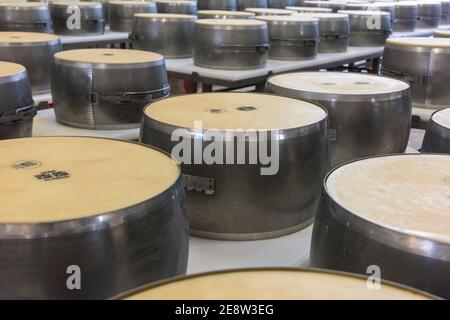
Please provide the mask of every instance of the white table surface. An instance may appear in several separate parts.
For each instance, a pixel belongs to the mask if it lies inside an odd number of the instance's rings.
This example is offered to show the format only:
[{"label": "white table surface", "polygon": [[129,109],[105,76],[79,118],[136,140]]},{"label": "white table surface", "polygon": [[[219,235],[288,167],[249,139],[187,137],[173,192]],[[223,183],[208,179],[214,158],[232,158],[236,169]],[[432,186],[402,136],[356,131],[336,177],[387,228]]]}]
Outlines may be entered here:
[{"label": "white table surface", "polygon": [[268,60],[264,68],[248,70],[228,70],[205,68],[194,65],[192,58],[178,59],[166,59],[166,67],[168,72],[172,72],[189,75],[196,73],[202,78],[217,79],[232,82],[248,79],[263,77],[271,73],[278,73],[311,68],[317,68],[338,62],[344,64],[348,61],[354,61],[359,59],[363,60],[366,56],[381,55],[383,51],[383,47],[349,47],[347,52],[337,53],[321,53],[317,55],[315,59],[307,60],[288,61],[274,60]]},{"label": "white table surface", "polygon": [[35,105],[38,105],[42,103],[48,103],[46,104],[52,103],[52,98],[51,93],[44,93],[42,94],[33,94],[33,98]]},{"label": "white table surface", "polygon": [[190,242],[188,266],[187,274],[190,274],[218,270],[238,268],[257,267],[306,267],[309,263],[309,253],[313,225],[306,228],[293,234],[273,239],[253,241],[222,241],[212,240],[194,237],[190,237]]},{"label": "white table surface", "polygon": [[127,140],[138,140],[140,128],[123,130],[92,130],[76,128],[68,126],[59,123],[55,120],[54,109],[46,109],[44,110],[40,110],[34,119],[33,126],[33,136],[89,136]]},{"label": "white table surface", "polygon": [[120,32],[113,32],[105,29],[105,33],[102,35],[77,36],[60,35],[62,45],[72,44],[95,43],[107,42],[128,41],[128,33]]},{"label": "white table surface", "polygon": [[433,113],[439,109],[430,109],[413,107],[412,110],[412,114],[419,117],[421,122],[427,123],[430,119],[432,114]]},{"label": "white table surface", "polygon": [[[379,47],[348,47],[347,52],[335,53],[319,53],[314,59],[308,60],[287,61],[275,60],[268,60],[264,68],[248,70],[228,70],[205,68],[194,65],[192,58],[178,59],[166,59],[166,67],[169,72],[186,75],[198,74],[198,78],[212,79],[229,82],[235,82],[267,76],[270,72],[274,74],[298,70],[325,68],[330,65],[346,64],[347,63],[366,59],[367,57],[380,56],[383,54],[384,46]],[[413,32],[396,32],[390,36],[394,38],[399,37],[428,36],[433,35],[435,29],[419,29]],[[450,26],[446,26],[441,29],[448,29]]]}]

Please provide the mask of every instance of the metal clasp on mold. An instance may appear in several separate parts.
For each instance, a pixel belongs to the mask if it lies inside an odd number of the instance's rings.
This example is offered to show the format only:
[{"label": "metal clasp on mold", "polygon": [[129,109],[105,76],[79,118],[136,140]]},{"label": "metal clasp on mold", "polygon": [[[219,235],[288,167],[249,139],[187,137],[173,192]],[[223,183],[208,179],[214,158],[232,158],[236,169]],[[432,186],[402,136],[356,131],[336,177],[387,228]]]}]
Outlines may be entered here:
[{"label": "metal clasp on mold", "polygon": [[214,182],[214,178],[197,176],[186,174],[182,174],[183,179],[185,188],[188,191],[192,191],[203,192],[207,195],[213,195],[215,190],[214,187],[215,187]]}]

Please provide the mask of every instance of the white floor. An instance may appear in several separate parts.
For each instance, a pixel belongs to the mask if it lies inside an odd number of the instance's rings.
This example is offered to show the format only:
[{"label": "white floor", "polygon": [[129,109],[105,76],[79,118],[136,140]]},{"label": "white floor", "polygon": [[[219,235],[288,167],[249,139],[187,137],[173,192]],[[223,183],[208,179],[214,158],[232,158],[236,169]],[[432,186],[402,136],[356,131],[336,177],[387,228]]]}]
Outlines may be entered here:
[{"label": "white floor", "polygon": [[309,254],[312,231],[312,225],[302,230],[293,234],[273,239],[254,241],[223,241],[211,240],[194,237],[190,237],[189,261],[187,273],[190,274],[215,270],[239,268],[258,267],[306,267],[309,263]]}]

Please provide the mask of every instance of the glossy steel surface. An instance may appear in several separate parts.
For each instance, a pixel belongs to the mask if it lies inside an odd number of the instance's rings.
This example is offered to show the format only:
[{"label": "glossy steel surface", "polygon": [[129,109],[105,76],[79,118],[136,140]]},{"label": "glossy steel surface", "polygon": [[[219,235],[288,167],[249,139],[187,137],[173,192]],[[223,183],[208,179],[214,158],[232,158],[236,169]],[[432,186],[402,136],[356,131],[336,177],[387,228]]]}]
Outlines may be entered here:
[{"label": "glossy steel surface", "polygon": [[417,23],[419,15],[419,9],[418,4],[414,3],[408,4],[403,4],[399,1],[395,6],[395,17],[393,27],[393,31],[398,32],[410,32],[415,30]]},{"label": "glossy steel surface", "polygon": [[[87,5],[77,5],[77,3],[70,4],[62,3],[50,3],[49,6],[55,34],[64,35],[100,35],[104,33],[105,25],[105,20],[103,6],[101,3],[94,3],[94,2]],[[74,12],[78,12],[79,9],[80,15],[80,25],[78,26],[68,24],[68,18],[74,14]],[[69,10],[73,9],[73,11]]]},{"label": "glossy steel surface", "polygon": [[237,9],[237,0],[197,0],[197,4],[198,10],[232,10],[232,11]]},{"label": "glossy steel surface", "polygon": [[32,90],[34,94],[50,93],[50,78],[53,61],[53,55],[62,50],[61,41],[58,39],[56,40],[37,42],[0,42],[0,60],[17,63],[23,65],[27,70]]},{"label": "glossy steel surface", "polygon": [[[192,164],[182,164],[182,173],[188,175],[214,178],[214,194],[209,194],[193,190],[187,191],[187,207],[192,235],[214,239],[231,240],[252,240],[272,238],[295,232],[306,227],[312,223],[318,204],[322,180],[329,166],[329,149],[327,131],[327,119],[304,127],[281,130],[277,137],[279,145],[279,171],[274,175],[261,175],[260,171],[261,165],[241,164]],[[166,123],[161,123],[145,115],[139,141],[171,152],[178,141],[171,141],[171,135],[177,127]],[[209,143],[201,140],[202,135],[192,129],[191,134],[193,142],[202,145],[202,151]],[[249,144],[245,143],[246,153],[249,152]],[[224,157],[226,157],[225,144],[224,140]]]},{"label": "glossy steel surface", "polygon": [[263,68],[266,64],[269,46],[269,34],[267,25],[253,26],[238,26],[234,25],[228,26],[222,26],[204,25],[196,24],[194,35],[194,63],[199,66],[211,68],[237,70]]},{"label": "glossy steel surface", "polygon": [[305,18],[313,21],[266,20],[262,17],[261,20],[266,21],[269,29],[270,45],[268,53],[269,59],[284,60],[313,59],[317,54],[320,40],[319,31],[319,23],[317,19],[311,18]]},{"label": "glossy steel surface", "polygon": [[332,171],[325,180],[322,198],[318,213],[315,220],[311,246],[310,263],[312,267],[346,271],[366,275],[368,266],[375,265],[381,269],[381,278],[404,284],[436,295],[445,298],[450,298],[450,279],[449,275],[450,265],[450,244],[410,235],[373,223],[358,216],[340,206],[329,194],[326,187],[326,182]]},{"label": "glossy steel surface", "polygon": [[245,10],[247,8],[268,8],[268,0],[237,0],[237,9],[241,11]]},{"label": "glossy steel surface", "polygon": [[444,26],[449,26],[450,24],[450,1],[448,0],[444,1],[441,1],[442,11],[442,16],[440,24]]},{"label": "glossy steel surface", "polygon": [[434,112],[429,121],[427,127],[422,145],[421,152],[426,153],[446,153],[450,154],[450,128],[440,124],[433,120],[433,115],[442,110],[437,110],[439,111]]},{"label": "glossy steel surface", "polygon": [[312,7],[327,8],[331,9],[335,13],[346,8],[346,3],[342,1],[304,1],[302,6],[308,7]]},{"label": "glossy steel surface", "polygon": [[350,35],[350,24],[348,16],[344,17],[334,17],[330,15],[326,14],[302,13],[306,15],[315,17],[319,19],[319,27],[320,39],[318,53],[324,53],[343,52],[347,51]]},{"label": "glossy steel surface", "polygon": [[448,89],[448,83],[450,83],[450,73],[446,70],[450,70],[450,48],[417,47],[413,45],[409,46],[399,46],[388,42],[384,50],[382,66],[382,74],[392,77],[407,81],[411,84],[411,94],[413,106],[427,108],[436,109],[448,106],[450,97],[450,92]]},{"label": "glossy steel surface", "polygon": [[122,2],[123,3],[116,2],[112,2],[108,4],[108,8],[107,10],[109,26],[111,31],[122,32],[132,32],[132,27],[134,14],[139,13],[156,13],[156,5],[151,2],[132,3]]},{"label": "glossy steel surface", "polygon": [[42,4],[42,6],[32,7],[15,6],[12,4],[7,6],[6,5],[0,6],[0,31],[13,31],[36,32],[51,33],[53,32],[52,23],[48,6],[46,4]]},{"label": "glossy steel surface", "polygon": [[165,0],[161,1],[156,1],[157,11],[159,13],[167,13],[184,14],[188,14],[195,15],[197,12],[197,2],[195,1],[176,1]]},{"label": "glossy steel surface", "polygon": [[331,163],[333,167],[348,161],[358,158],[391,153],[401,153],[405,151],[408,141],[411,123],[411,104],[409,88],[399,92],[375,94],[338,94],[302,91],[284,87],[273,84],[269,78],[266,84],[266,90],[288,97],[312,101],[326,108],[328,112],[331,144]]},{"label": "glossy steel surface", "polygon": [[26,137],[30,137],[32,133],[33,118],[36,114],[36,109],[34,106],[31,89],[27,73],[28,72],[24,71],[21,73],[16,75],[0,78],[0,101],[3,101],[0,105],[0,140],[5,139]]},{"label": "glossy steel surface", "polygon": [[[383,46],[388,38],[392,32],[392,27],[390,17],[390,15],[384,15],[380,16],[380,23],[379,28],[371,28],[374,20],[373,16],[369,14],[365,15],[350,14],[349,13],[350,25],[350,39],[349,46]],[[339,11],[339,13],[348,13],[348,11]]]},{"label": "glossy steel surface", "polygon": [[438,28],[439,26],[442,14],[442,5],[438,2],[432,2],[428,3],[425,1],[419,3],[419,15],[417,23],[415,28],[422,29]]},{"label": "glossy steel surface", "polygon": [[[186,273],[188,253],[188,222],[184,206],[185,196],[181,177],[171,187],[157,196],[138,204],[111,212],[106,212],[90,217],[55,222],[33,223],[0,224],[0,254],[2,262],[0,276],[0,299],[105,299],[148,283]],[[67,267],[77,265],[81,271],[81,290],[68,290],[66,283],[68,278]]]},{"label": "glossy steel surface", "polygon": [[161,54],[166,58],[185,58],[192,57],[193,47],[193,40],[195,17],[182,19],[166,17],[146,17],[134,16],[132,31],[130,35],[131,42],[134,49],[156,52]]},{"label": "glossy steel surface", "polygon": [[142,117],[143,107],[148,103],[168,96],[170,89],[164,60],[146,63],[126,64],[98,64],[74,62],[68,62],[56,58],[52,76],[52,94],[56,117],[57,121],[70,126],[91,129],[122,129],[139,127]]},{"label": "glossy steel surface", "polygon": [[273,8],[284,9],[288,6],[296,6],[298,1],[296,0],[267,0],[269,9],[270,8]]},{"label": "glossy steel surface", "polygon": [[391,25],[393,28],[396,16],[396,10],[394,4],[390,3],[378,2],[376,3],[357,4],[351,3],[346,5],[346,10],[355,10],[374,11],[378,11],[387,12],[391,15],[390,16]]}]

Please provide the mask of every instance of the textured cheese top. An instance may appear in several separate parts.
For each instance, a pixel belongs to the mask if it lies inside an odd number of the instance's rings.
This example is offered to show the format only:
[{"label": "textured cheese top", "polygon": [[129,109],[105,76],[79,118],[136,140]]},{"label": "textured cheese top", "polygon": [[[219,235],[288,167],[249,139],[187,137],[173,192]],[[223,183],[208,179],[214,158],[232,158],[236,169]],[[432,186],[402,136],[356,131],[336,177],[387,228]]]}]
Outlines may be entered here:
[{"label": "textured cheese top", "polygon": [[441,110],[433,114],[432,118],[433,120],[434,121],[440,125],[450,129],[450,108],[446,108],[446,109]]},{"label": "textured cheese top", "polygon": [[444,38],[450,38],[450,30],[436,30],[434,34],[435,37]]},{"label": "textured cheese top", "polygon": [[252,12],[256,14],[269,15],[289,15],[293,13],[295,11],[283,9],[267,8],[246,8],[245,11],[250,12]]},{"label": "textured cheese top", "polygon": [[106,139],[71,137],[47,137],[41,138],[13,139],[0,141],[0,150],[2,155],[0,159],[0,201],[2,205],[0,212],[0,223],[32,223],[69,220],[106,213],[135,205],[159,195],[173,185],[180,173],[179,168],[170,157],[158,151],[139,144]]},{"label": "textured cheese top", "polygon": [[329,72],[298,72],[296,73],[290,73],[273,76],[268,79],[269,83],[276,86],[300,91],[309,92],[333,94],[352,94],[356,95],[373,94],[379,94],[403,91],[410,87],[405,82],[385,77],[355,73]]},{"label": "textured cheese top", "polygon": [[416,1],[401,1],[399,2],[394,2],[395,6],[402,7],[402,6],[409,7],[407,6],[412,7],[418,7],[418,2]]},{"label": "textured cheese top", "polygon": [[366,300],[381,299],[429,299],[428,297],[411,291],[386,284],[382,284],[380,290],[370,290],[367,286],[366,279],[323,272],[284,270],[253,270],[224,272],[194,277],[171,282],[125,297],[132,300],[174,299],[185,300],[243,300],[263,300],[281,299],[310,300],[331,299],[335,300],[344,299]]},{"label": "textured cheese top", "polygon": [[240,11],[235,11],[217,10],[200,10],[196,13],[199,15],[203,15],[218,16],[216,15],[225,16],[237,16],[248,17],[252,17],[256,14],[250,12]]},{"label": "textured cheese top", "polygon": [[348,4],[347,7],[348,9],[355,8],[359,8],[371,10],[378,9],[381,7],[385,8],[388,7],[394,9],[396,4],[387,2],[383,2],[381,3],[363,3],[355,4],[357,3]]},{"label": "textured cheese top", "polygon": [[419,47],[440,48],[450,48],[450,39],[442,38],[437,38],[415,37],[406,37],[404,38],[397,38],[387,39],[387,45],[392,45],[412,47]]},{"label": "textured cheese top", "polygon": [[328,8],[310,7],[306,7],[288,6],[290,7],[286,7],[286,9],[295,11],[300,12],[322,12],[331,13],[332,11],[332,9]]},{"label": "textured cheese top", "polygon": [[419,6],[436,6],[441,5],[441,2],[437,1],[425,0],[423,1],[418,1]]},{"label": "textured cheese top", "polygon": [[319,4],[336,5],[342,5],[348,3],[345,1],[305,1],[305,4],[316,4],[321,5]]},{"label": "textured cheese top", "polygon": [[211,93],[207,94],[186,95],[169,98],[150,104],[144,111],[147,116],[158,121],[180,127],[193,128],[195,121],[202,121],[202,129],[233,130],[241,129],[248,130],[266,129],[270,130],[296,128],[306,126],[323,120],[327,115],[323,109],[313,104],[301,100],[286,98],[274,95],[249,93]]},{"label": "textured cheese top", "polygon": [[205,25],[226,26],[249,26],[247,27],[263,26],[267,24],[263,21],[259,21],[251,19],[200,19],[202,20],[197,20],[196,23],[200,25]]},{"label": "textured cheese top", "polygon": [[19,64],[1,61],[0,62],[0,77],[7,77],[22,73],[23,72],[25,71],[25,67]]},{"label": "textured cheese top", "polygon": [[327,178],[326,187],[331,197],[340,205],[354,214],[374,223],[404,233],[450,243],[450,155],[439,155],[413,154],[373,158],[354,162],[338,168]]},{"label": "textured cheese top", "polygon": [[139,13],[134,15],[134,17],[144,18],[159,19],[171,19],[190,20],[194,20],[197,18],[196,17],[192,15],[182,14],[162,13]]},{"label": "textured cheese top", "polygon": [[381,16],[386,16],[390,15],[390,13],[385,11],[372,11],[354,10],[339,10],[338,13],[351,15],[362,16],[372,16],[376,15]]},{"label": "textured cheese top", "polygon": [[59,37],[54,35],[45,33],[25,32],[0,32],[0,42],[9,43],[28,43],[43,42],[47,42],[54,41],[59,39]]},{"label": "textured cheese top", "polygon": [[257,19],[269,22],[318,22],[318,19],[313,17],[309,17],[300,15],[292,15],[290,16],[258,16]]},{"label": "textured cheese top", "polygon": [[99,49],[96,48],[92,49],[79,49],[62,51],[55,54],[55,58],[62,60],[76,62],[108,64],[128,64],[152,62],[162,60],[164,57],[156,53],[138,50],[124,49]]},{"label": "textured cheese top", "polygon": [[318,13],[310,12],[306,12],[304,13],[300,13],[297,15],[313,17],[320,19],[318,20],[348,20],[349,18],[350,17],[346,14],[332,13]]}]

